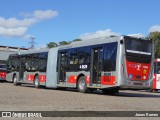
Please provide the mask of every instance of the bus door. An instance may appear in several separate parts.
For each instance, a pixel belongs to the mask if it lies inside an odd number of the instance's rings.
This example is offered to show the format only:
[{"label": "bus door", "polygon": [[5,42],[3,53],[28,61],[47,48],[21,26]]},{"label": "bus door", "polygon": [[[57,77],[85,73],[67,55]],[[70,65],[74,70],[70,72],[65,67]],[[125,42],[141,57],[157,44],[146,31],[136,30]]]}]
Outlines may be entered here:
[{"label": "bus door", "polygon": [[67,52],[59,52],[58,59],[58,84],[61,83],[65,83],[66,81],[66,77],[67,63]]},{"label": "bus door", "polygon": [[103,54],[103,48],[95,48],[93,49],[92,50],[92,54],[91,69],[91,81],[90,85],[96,84],[96,86],[100,85],[101,77],[102,68]]},{"label": "bus door", "polygon": [[154,77],[152,87],[152,89],[158,91],[156,90],[160,90],[160,63],[157,59],[158,62],[155,62],[154,65]]},{"label": "bus door", "polygon": [[25,70],[25,58],[20,58],[20,63],[19,76],[19,81],[23,81],[24,74]]}]

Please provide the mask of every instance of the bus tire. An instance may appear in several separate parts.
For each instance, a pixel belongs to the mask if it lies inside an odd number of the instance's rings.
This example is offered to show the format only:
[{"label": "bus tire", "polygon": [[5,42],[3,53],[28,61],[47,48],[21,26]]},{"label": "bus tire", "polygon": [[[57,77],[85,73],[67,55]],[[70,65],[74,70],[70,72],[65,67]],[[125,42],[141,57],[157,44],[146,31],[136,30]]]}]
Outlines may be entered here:
[{"label": "bus tire", "polygon": [[36,88],[40,88],[39,76],[37,76],[39,75],[35,76],[34,83],[34,87]]},{"label": "bus tire", "polygon": [[86,77],[85,76],[81,76],[78,81],[78,91],[82,93],[86,93],[87,91]]},{"label": "bus tire", "polygon": [[17,77],[18,76],[14,75],[13,79],[13,83],[16,87],[18,84]]}]

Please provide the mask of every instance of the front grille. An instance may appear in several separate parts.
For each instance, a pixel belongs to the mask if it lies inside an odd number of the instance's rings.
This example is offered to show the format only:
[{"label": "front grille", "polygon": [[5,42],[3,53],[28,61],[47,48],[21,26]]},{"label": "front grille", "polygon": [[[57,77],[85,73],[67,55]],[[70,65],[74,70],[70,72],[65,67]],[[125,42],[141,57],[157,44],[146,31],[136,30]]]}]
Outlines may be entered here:
[{"label": "front grille", "polygon": [[143,83],[132,83],[135,85],[143,85]]}]

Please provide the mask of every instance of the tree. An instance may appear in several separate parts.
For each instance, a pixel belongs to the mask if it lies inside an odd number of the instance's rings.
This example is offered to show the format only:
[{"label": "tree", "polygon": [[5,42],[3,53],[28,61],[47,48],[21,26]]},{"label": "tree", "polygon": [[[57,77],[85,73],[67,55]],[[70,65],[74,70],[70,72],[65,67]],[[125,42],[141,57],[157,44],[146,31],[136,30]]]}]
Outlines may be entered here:
[{"label": "tree", "polygon": [[65,41],[62,41],[57,44],[58,43],[52,42],[48,43],[47,46],[48,48],[52,48],[64,45],[68,45],[72,43],[73,42],[81,41],[81,39],[75,39],[72,41],[67,41],[69,42]]},{"label": "tree", "polygon": [[110,37],[118,37],[115,35],[110,35]]},{"label": "tree", "polygon": [[148,38],[153,40],[154,44],[154,52],[155,58],[160,58],[160,32],[153,32],[149,33],[149,34]]},{"label": "tree", "polygon": [[48,49],[49,48],[53,48],[58,46],[58,44],[54,42],[51,42],[47,44]]},{"label": "tree", "polygon": [[70,44],[70,43],[65,41],[61,41],[60,43],[59,41],[59,46],[66,45]]},{"label": "tree", "polygon": [[82,41],[81,39],[74,39],[73,42]]}]

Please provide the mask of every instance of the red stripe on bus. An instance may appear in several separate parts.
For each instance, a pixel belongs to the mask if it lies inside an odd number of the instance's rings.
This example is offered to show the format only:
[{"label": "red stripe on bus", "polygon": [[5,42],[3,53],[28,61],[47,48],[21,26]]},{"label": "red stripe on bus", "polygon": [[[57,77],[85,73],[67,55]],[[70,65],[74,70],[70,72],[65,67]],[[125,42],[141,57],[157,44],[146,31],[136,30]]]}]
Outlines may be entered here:
[{"label": "red stripe on bus", "polygon": [[77,79],[77,76],[70,76],[68,79],[68,83],[76,83]]},{"label": "red stripe on bus", "polygon": [[27,78],[28,81],[34,81],[34,75],[28,75]]},{"label": "red stripe on bus", "polygon": [[102,76],[101,79],[101,84],[104,85],[115,85],[116,77],[117,76]]},{"label": "red stripe on bus", "polygon": [[39,78],[40,82],[46,82],[46,75],[39,75]]},{"label": "red stripe on bus", "polygon": [[153,89],[156,89],[156,83],[157,79],[156,81],[157,76],[158,75],[154,74],[153,85],[152,84]]},{"label": "red stripe on bus", "polygon": [[[77,80],[78,77],[76,76],[70,76],[68,80],[68,83],[71,83],[74,84],[72,83],[76,84]],[[86,76],[86,84],[90,84],[90,76]]]},{"label": "red stripe on bus", "polygon": [[4,72],[0,72],[0,77],[2,78],[6,78],[6,73]]},{"label": "red stripe on bus", "polygon": [[90,84],[90,76],[86,76],[86,84]]}]

